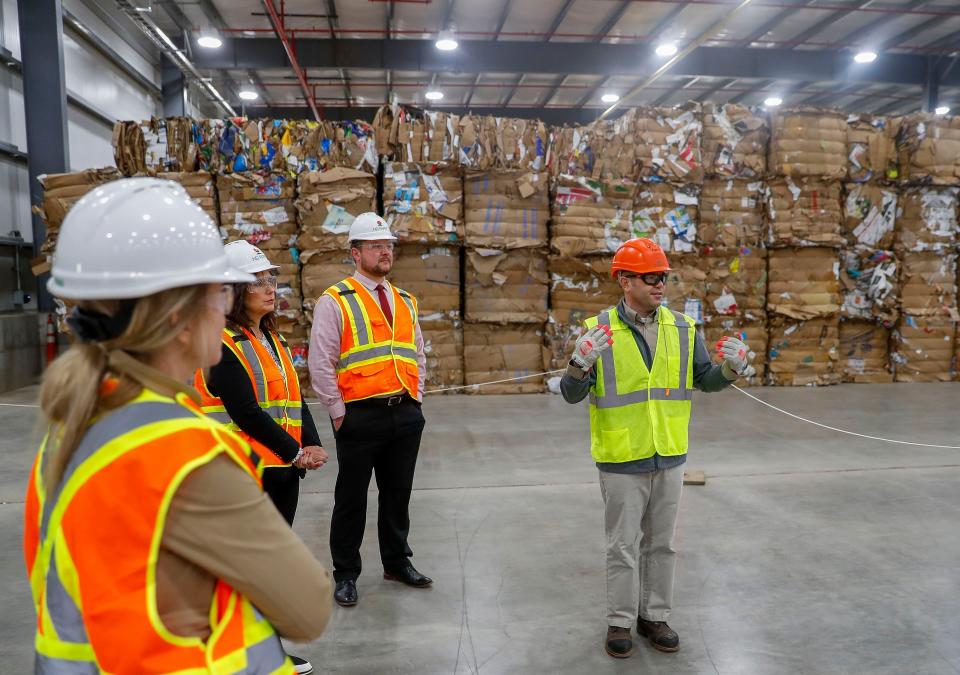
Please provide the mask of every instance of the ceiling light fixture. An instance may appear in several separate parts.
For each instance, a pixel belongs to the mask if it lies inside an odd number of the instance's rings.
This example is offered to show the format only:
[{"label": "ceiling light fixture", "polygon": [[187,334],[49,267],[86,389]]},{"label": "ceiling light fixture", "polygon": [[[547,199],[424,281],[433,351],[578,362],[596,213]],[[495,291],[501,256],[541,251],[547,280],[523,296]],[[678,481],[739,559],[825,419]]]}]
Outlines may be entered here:
[{"label": "ceiling light fixture", "polygon": [[239,98],[243,100],[248,101],[256,100],[259,98],[259,94],[255,91],[251,90],[241,90],[238,94]]},{"label": "ceiling light fixture", "polygon": [[854,57],[855,62],[862,64],[871,63],[877,59],[877,53],[870,51],[862,51],[857,53]]},{"label": "ceiling light fixture", "polygon": [[435,41],[435,46],[438,50],[445,51],[452,51],[458,49],[458,43],[455,39],[449,38],[442,38]]},{"label": "ceiling light fixture", "polygon": [[222,47],[222,40],[217,36],[210,34],[203,34],[197,40],[197,44],[203,48],[212,49],[216,49]]},{"label": "ceiling light fixture", "polygon": [[935,114],[940,115],[945,115],[949,113],[951,109],[950,106],[942,105],[935,108]]},{"label": "ceiling light fixture", "polygon": [[776,96],[772,96],[764,99],[764,105],[768,107],[775,107],[781,105],[783,102],[781,98]]},{"label": "ceiling light fixture", "polygon": [[442,99],[444,95],[441,91],[427,91],[425,94],[426,99],[433,101],[438,101]]},{"label": "ceiling light fixture", "polygon": [[655,49],[655,53],[660,56],[665,57],[673,56],[679,50],[675,42],[665,42],[657,45]]},{"label": "ceiling light fixture", "polygon": [[614,103],[620,100],[620,95],[613,93],[602,94],[601,101],[604,103]]}]

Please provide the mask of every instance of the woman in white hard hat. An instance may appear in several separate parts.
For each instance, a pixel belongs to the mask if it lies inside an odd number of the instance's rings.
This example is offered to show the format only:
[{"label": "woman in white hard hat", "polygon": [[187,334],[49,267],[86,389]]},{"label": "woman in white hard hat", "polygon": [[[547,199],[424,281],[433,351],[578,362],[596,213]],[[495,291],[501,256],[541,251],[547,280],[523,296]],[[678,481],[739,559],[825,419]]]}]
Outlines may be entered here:
[{"label": "woman in white hard hat", "polygon": [[193,391],[184,385],[198,368],[213,366],[220,358],[220,338],[232,300],[232,284],[253,281],[251,275],[232,269],[214,225],[176,183],[146,178],[120,180],[92,190],[73,207],[62,225],[48,289],[55,295],[77,303],[69,322],[78,341],[52,364],[44,376],[40,404],[50,426],[31,473],[25,507],[25,557],[37,614],[36,673],[296,673],[277,637],[310,641],[321,634],[330,617],[330,575],[313,557],[261,491],[262,461],[246,442],[201,412]]},{"label": "woman in white hard hat", "polygon": [[[292,526],[298,504],[299,482],[306,470],[320,468],[328,459],[307,406],[303,404],[298,378],[287,343],[277,330],[276,307],[277,269],[259,248],[243,240],[226,244],[226,254],[233,268],[254,275],[255,280],[235,286],[235,295],[222,336],[222,359],[207,372],[198,369],[193,385],[200,392],[202,410],[237,432],[257,450],[264,461],[263,488],[285,520]],[[310,673],[310,663],[291,655],[294,665]]]}]

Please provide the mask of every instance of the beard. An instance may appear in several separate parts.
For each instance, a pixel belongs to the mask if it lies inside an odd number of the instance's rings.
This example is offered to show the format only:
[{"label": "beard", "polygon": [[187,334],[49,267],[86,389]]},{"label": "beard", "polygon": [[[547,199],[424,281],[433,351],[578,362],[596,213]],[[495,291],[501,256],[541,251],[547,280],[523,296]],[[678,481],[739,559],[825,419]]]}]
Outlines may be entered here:
[{"label": "beard", "polygon": [[369,276],[384,276],[390,272],[392,268],[392,259],[380,259],[372,266],[368,266],[364,261],[360,260],[360,268],[362,272]]}]

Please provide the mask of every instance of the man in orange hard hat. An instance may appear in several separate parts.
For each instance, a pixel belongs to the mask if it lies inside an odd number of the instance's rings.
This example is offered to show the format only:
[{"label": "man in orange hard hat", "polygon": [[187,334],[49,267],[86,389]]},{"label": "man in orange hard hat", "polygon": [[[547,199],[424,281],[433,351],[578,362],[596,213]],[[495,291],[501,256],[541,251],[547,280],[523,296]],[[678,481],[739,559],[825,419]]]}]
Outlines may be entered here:
[{"label": "man in orange hard hat", "polygon": [[636,651],[630,630],[635,621],[638,633],[660,651],[673,652],[679,650],[679,635],[667,625],[672,603],[675,556],[673,541],[686,457],[693,388],[712,393],[726,388],[748,369],[748,347],[737,338],[725,337],[716,345],[723,362],[714,364],[693,319],[662,304],[665,279],[670,267],[662,248],[649,239],[632,239],[619,246],[611,270],[624,293],[620,303],[585,321],[586,332],[580,337],[560,386],[564,400],[574,404],[589,396],[591,453],[598,467],[605,512],[608,625],[604,646],[610,656],[626,659]]}]

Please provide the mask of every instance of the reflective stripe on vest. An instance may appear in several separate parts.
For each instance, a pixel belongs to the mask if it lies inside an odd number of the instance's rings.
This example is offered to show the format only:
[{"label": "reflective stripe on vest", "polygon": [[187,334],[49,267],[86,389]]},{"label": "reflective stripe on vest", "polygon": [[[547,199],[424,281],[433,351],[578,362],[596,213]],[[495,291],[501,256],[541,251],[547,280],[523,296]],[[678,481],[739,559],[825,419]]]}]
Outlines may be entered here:
[{"label": "reflective stripe on vest", "polygon": [[658,311],[658,341],[649,368],[644,361],[632,329],[622,321],[614,307],[584,322],[588,329],[601,323],[611,326],[614,334],[614,345],[599,358],[597,365],[597,379],[590,392],[591,454],[599,463],[620,463],[649,458],[655,454],[666,456],[685,454],[688,443],[688,430],[692,400],[692,319],[661,306]]},{"label": "reflective stripe on vest", "polygon": [[39,575],[43,583],[33,589],[38,614],[35,672],[50,675],[100,673],[177,673],[188,675],[214,673],[293,674],[293,670],[272,627],[246,599],[218,580],[211,615],[209,640],[173,636],[160,621],[156,606],[156,574],[157,554],[169,503],[182,480],[195,468],[225,454],[257,480],[256,463],[243,440],[210,421],[182,394],[174,400],[145,390],[136,398],[93,423],[77,446],[49,499],[45,498],[40,482],[48,440],[39,451],[28,494],[41,506],[41,513],[31,512],[26,523],[25,542],[39,541],[38,554],[27,564],[32,578]]},{"label": "reflective stripe on vest", "polygon": [[[249,331],[236,331],[225,328],[222,343],[229,348],[247,372],[260,408],[299,443],[302,437],[302,400],[298,376],[285,341],[276,331],[267,334],[276,347],[281,366],[281,375],[286,374],[285,381],[277,380],[272,390],[267,377],[267,371],[273,372],[278,368],[271,355],[263,355],[259,350],[266,350]],[[202,370],[198,370],[194,378],[194,387],[201,395],[201,409],[209,416],[239,434],[253,446],[262,457],[265,466],[288,466],[280,457],[247,434],[234,422],[227,412],[222,400],[210,393]]]},{"label": "reflective stripe on vest", "polygon": [[416,300],[406,292],[393,286],[389,289],[394,295],[393,325],[389,325],[377,299],[359,281],[348,278],[326,289],[325,295],[329,295],[337,302],[342,320],[341,347],[336,369],[338,386],[345,402],[406,391],[412,396],[417,396],[419,387],[418,353],[414,343],[417,318]]}]

